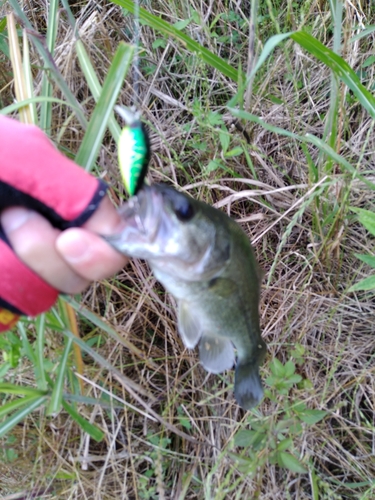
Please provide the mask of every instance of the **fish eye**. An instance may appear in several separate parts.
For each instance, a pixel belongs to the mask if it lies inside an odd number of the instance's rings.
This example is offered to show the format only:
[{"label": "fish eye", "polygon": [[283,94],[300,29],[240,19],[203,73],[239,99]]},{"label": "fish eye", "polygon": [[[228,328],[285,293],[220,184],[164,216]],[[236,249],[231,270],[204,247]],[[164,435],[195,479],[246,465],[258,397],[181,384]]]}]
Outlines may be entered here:
[{"label": "fish eye", "polygon": [[174,207],[174,211],[178,219],[183,222],[188,221],[194,216],[194,209],[192,205],[187,199],[183,198],[181,198],[178,203],[176,203]]}]

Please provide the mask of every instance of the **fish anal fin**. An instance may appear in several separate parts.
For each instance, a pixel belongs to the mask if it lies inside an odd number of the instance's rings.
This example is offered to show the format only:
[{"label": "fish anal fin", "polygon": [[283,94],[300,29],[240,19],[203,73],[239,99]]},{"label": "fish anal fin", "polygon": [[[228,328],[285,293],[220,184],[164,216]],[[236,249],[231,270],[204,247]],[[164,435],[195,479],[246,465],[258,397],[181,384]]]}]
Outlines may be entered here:
[{"label": "fish anal fin", "polygon": [[199,344],[199,350],[200,360],[203,366],[208,372],[215,373],[220,373],[228,369],[232,369],[235,359],[234,349],[231,341],[222,337],[215,336],[204,333],[201,338]]}]

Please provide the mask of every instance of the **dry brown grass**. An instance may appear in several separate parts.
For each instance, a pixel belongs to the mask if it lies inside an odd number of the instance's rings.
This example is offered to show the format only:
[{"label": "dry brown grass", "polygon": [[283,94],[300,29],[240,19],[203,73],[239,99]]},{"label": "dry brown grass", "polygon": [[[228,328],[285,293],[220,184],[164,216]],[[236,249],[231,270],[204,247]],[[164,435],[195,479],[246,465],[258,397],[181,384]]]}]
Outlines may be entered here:
[{"label": "dry brown grass", "polygon": [[[338,169],[330,177],[330,186],[304,206],[313,187],[300,144],[252,125],[249,129],[252,141],[248,150],[259,180],[255,181],[243,155],[225,161],[228,168],[242,177],[234,180],[227,172],[203,170],[211,159],[220,157],[221,150],[217,132],[203,115],[212,110],[223,112],[226,101],[236,93],[236,86],[169,39],[165,48],[152,49],[155,33],[144,25],[141,35],[142,54],[140,88],[142,115],[149,122],[153,148],[152,167],[148,178],[153,181],[171,181],[194,195],[228,211],[248,233],[267,277],[277,255],[277,261],[267,286],[263,287],[260,308],[263,335],[268,345],[268,359],[261,371],[264,379],[270,374],[269,361],[276,357],[286,363],[297,344],[304,352],[296,371],[309,382],[271,400],[266,398],[257,410],[246,414],[236,405],[232,393],[233,373],[210,377],[199,365],[196,353],[185,350],[177,334],[173,299],[166,295],[143,262],[133,262],[112,280],[94,284],[83,296],[83,305],[103,317],[121,336],[132,343],[144,356],[123,347],[83,320],[80,332],[85,341],[97,336],[96,350],[114,366],[149,392],[154,399],[143,398],[145,405],[134,399],[123,382],[85,355],[86,396],[103,397],[102,388],[116,396],[113,410],[82,405],[81,412],[105,431],[105,440],[99,444],[90,440],[64,412],[49,420],[39,411],[12,431],[12,441],[3,440],[3,446],[17,450],[18,460],[1,464],[0,493],[4,498],[103,499],[312,499],[314,483],[321,499],[375,498],[375,490],[366,483],[356,489],[352,484],[374,480],[375,339],[374,298],[367,294],[347,294],[348,287],[369,272],[352,254],[374,252],[374,243],[346,211],[328,238],[322,209],[331,210],[345,191],[352,205],[374,209],[371,192],[362,183],[346,181]],[[329,71],[289,42],[281,49],[277,49],[261,79],[255,83],[250,111],[274,125],[302,134],[308,132],[321,136],[329,103]],[[301,433],[292,434],[295,454],[310,466],[310,474],[296,474],[268,462],[249,474],[244,468],[247,452],[230,444],[236,433],[265,420],[274,426],[285,419],[285,405],[299,402],[328,412],[325,419],[313,426],[304,425]],[[119,8],[110,3],[80,2],[72,6],[97,73],[102,82],[118,41],[133,30],[128,16],[123,22]],[[340,118],[341,154],[354,163],[363,154],[363,170],[374,170],[375,135],[367,136],[371,120],[358,104],[345,102],[346,88],[340,87],[342,97]],[[77,61],[69,27],[62,13],[56,51],[56,63],[89,114],[94,105]],[[371,53],[371,38],[351,45],[347,42],[359,20],[366,26],[374,23],[375,10],[368,2],[346,2],[344,56],[356,70]],[[303,25],[311,28],[313,35],[329,45],[331,29],[328,2],[313,0],[300,20],[297,8],[291,21],[280,15],[282,31]],[[223,1],[213,2],[153,2],[154,12],[161,12],[167,21],[189,16],[188,7],[210,14],[209,19],[228,10]],[[246,66],[246,32],[238,44],[220,43],[193,23],[187,28],[191,36],[237,66],[240,60]],[[115,144],[108,136],[99,155],[99,172],[112,186],[115,200],[123,194],[119,181]],[[66,117],[60,108],[55,108],[53,137],[74,153],[84,135],[78,123],[70,120],[60,138],[60,131]],[[39,30],[45,29],[45,12],[38,2],[28,2],[29,15]],[[62,343],[52,331],[48,334],[48,355],[53,360]],[[124,104],[133,102],[131,78],[121,94]],[[26,364],[16,376],[19,383],[32,385]],[[274,24],[269,20],[259,27],[262,40],[267,40]],[[231,128],[233,145],[246,143],[240,132]],[[190,436],[188,440],[161,423],[160,419]],[[322,233],[317,232],[314,217],[321,217]],[[259,451],[259,457],[267,456],[271,449],[267,445]],[[219,23],[223,33],[231,33],[230,24]],[[204,151],[193,147],[197,141],[208,143]],[[311,147],[312,159],[317,160],[320,152]],[[154,417],[144,406],[151,408],[160,418]],[[275,105],[270,95],[283,101]],[[373,85],[373,72],[369,70],[369,78]],[[194,99],[201,105],[194,110]],[[261,5],[264,16],[268,6]]]}]

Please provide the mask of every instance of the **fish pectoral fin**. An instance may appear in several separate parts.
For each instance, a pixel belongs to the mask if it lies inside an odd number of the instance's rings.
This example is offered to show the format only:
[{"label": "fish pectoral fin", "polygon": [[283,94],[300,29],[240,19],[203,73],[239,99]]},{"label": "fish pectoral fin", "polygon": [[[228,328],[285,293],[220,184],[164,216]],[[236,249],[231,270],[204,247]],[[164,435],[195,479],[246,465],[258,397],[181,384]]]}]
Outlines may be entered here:
[{"label": "fish pectoral fin", "polygon": [[204,368],[211,373],[221,373],[227,369],[231,369],[235,360],[234,348],[230,340],[221,337],[204,334],[203,335],[199,343],[199,350],[200,360]]},{"label": "fish pectoral fin", "polygon": [[228,278],[216,277],[210,280],[208,284],[208,289],[209,287],[210,292],[222,298],[227,298],[236,293],[238,289],[238,285],[232,280]]},{"label": "fish pectoral fin", "polygon": [[187,348],[191,349],[195,347],[202,335],[202,330],[198,315],[194,315],[191,311],[191,307],[184,301],[180,300],[178,304],[178,328],[184,344]]}]

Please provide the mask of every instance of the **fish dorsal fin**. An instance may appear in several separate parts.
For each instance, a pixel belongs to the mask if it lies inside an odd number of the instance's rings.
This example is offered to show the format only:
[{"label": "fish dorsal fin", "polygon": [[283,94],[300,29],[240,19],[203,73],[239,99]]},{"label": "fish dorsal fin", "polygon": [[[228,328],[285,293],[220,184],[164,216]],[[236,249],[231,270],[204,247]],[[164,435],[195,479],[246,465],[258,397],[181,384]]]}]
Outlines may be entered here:
[{"label": "fish dorsal fin", "polygon": [[211,335],[204,333],[201,338],[199,344],[199,350],[200,360],[204,368],[211,373],[220,373],[227,369],[231,369],[235,360],[234,348],[230,340],[220,337]]},{"label": "fish dorsal fin", "polygon": [[178,304],[178,328],[184,344],[187,348],[191,349],[195,347],[198,343],[202,335],[202,328],[199,319],[198,315],[194,315],[192,311],[187,302],[181,300]]}]

